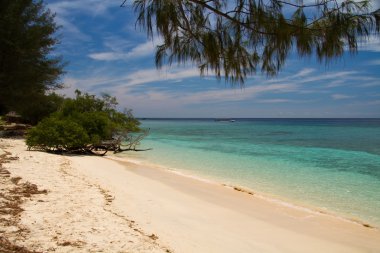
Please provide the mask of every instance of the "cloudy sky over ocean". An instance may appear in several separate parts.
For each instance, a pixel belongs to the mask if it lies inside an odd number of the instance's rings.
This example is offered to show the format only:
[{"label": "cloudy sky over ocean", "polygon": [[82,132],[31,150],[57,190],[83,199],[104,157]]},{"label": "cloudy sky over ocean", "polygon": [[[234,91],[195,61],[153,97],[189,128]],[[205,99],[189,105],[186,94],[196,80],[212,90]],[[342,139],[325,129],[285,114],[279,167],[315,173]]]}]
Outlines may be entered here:
[{"label": "cloudy sky over ocean", "polygon": [[355,55],[347,53],[343,57],[328,64],[318,63],[313,57],[302,59],[295,55],[290,55],[286,64],[277,77],[269,78],[259,73],[247,79],[244,87],[234,87],[223,81],[218,82],[211,73],[204,77],[200,77],[197,67],[190,64],[185,66],[164,66],[162,70],[157,70],[154,64],[155,45],[160,44],[160,39],[148,40],[144,31],[134,27],[136,18],[130,3],[125,7],[120,8],[121,0],[45,0],[46,6],[56,13],[56,22],[63,27],[58,31],[61,42],[55,53],[63,55],[68,64],[66,68],[67,73],[62,80],[67,88],[59,92],[72,97],[75,88],[95,94],[105,92],[117,97],[121,107],[132,108],[136,116],[141,117],[380,117],[380,38],[372,36],[367,42],[360,45],[359,53]]}]

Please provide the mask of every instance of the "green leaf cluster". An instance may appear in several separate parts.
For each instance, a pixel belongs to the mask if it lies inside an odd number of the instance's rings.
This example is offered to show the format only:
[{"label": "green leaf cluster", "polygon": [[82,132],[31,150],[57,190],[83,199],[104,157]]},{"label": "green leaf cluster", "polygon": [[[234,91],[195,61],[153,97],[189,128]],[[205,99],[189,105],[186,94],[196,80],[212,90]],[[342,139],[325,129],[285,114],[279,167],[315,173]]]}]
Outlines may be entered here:
[{"label": "green leaf cluster", "polygon": [[197,65],[202,75],[210,70],[215,73],[217,78],[224,77],[226,81],[243,84],[247,76],[255,73],[260,70],[267,75],[276,75],[285,62],[291,51],[296,52],[302,57],[315,55],[318,60],[327,62],[342,56],[346,47],[353,53],[358,49],[358,42],[366,38],[372,33],[379,33],[380,16],[379,11],[371,12],[371,0],[317,0],[313,1],[267,0],[165,0],[133,0],[135,11],[138,16],[137,24],[147,31],[148,37],[159,36],[163,38],[163,43],[156,48],[156,66],[160,68],[165,63],[173,63],[184,64],[189,62]]},{"label": "green leaf cluster", "polygon": [[30,130],[27,138],[26,143],[29,147],[39,147],[50,150],[54,149],[59,150],[68,150],[79,149],[85,146],[90,143],[90,139],[87,133],[83,127],[79,124],[71,121],[67,119],[60,119],[56,116],[52,116],[41,121],[37,126]]},{"label": "green leaf cluster", "polygon": [[131,110],[125,113],[117,112],[116,107],[117,103],[115,98],[105,95],[100,98],[93,95],[84,94],[78,91],[75,99],[65,99],[61,108],[49,117],[44,119],[35,127],[30,130],[27,136],[26,143],[29,148],[62,151],[76,151],[85,150],[91,147],[100,145],[103,141],[112,139],[114,135],[121,133],[135,132],[139,131],[139,121],[133,117]]}]

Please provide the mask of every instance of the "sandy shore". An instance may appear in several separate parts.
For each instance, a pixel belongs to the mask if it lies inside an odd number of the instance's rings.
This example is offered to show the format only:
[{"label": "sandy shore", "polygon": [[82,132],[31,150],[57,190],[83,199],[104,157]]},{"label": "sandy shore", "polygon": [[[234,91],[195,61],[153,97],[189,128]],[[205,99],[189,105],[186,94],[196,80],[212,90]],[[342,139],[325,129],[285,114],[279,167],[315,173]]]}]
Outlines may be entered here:
[{"label": "sandy shore", "polygon": [[[265,200],[259,197],[214,183],[205,182],[173,173],[162,169],[152,168],[132,163],[116,161],[113,157],[73,157],[53,155],[40,152],[27,152],[22,140],[8,140],[0,139],[0,147],[17,158],[1,165],[12,175],[8,179],[19,177],[23,178],[15,184],[29,182],[37,185],[39,190],[48,192],[24,197],[21,207],[25,210],[19,213],[18,224],[0,229],[0,236],[5,236],[12,242],[27,249],[45,252],[214,252],[380,252],[380,231],[376,228],[370,228],[329,215],[296,208]],[[9,181],[9,185],[0,188],[5,193],[15,182]],[[0,217],[3,221],[8,217]]]}]

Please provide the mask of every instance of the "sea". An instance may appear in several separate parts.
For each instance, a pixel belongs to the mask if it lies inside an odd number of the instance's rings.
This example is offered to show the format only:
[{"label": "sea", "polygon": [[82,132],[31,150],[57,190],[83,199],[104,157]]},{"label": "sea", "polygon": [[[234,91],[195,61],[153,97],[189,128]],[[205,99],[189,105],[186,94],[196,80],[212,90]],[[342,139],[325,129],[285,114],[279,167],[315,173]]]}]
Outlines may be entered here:
[{"label": "sea", "polygon": [[149,130],[149,135],[141,142],[140,149],[152,149],[144,152],[127,152],[122,155],[140,162],[157,166],[190,176],[234,186],[243,187],[270,199],[295,206],[315,210],[380,228],[380,119],[235,119],[231,120],[197,119],[143,119],[141,127]]}]

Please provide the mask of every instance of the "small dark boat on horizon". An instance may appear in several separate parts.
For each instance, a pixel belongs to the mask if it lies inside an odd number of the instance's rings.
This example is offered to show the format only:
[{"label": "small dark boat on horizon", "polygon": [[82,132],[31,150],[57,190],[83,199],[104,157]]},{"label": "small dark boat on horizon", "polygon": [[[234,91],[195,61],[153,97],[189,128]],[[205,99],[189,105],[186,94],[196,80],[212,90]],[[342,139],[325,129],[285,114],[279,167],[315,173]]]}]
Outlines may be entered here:
[{"label": "small dark boat on horizon", "polygon": [[220,118],[218,119],[214,119],[214,121],[219,122],[234,122],[237,120],[226,118]]}]

